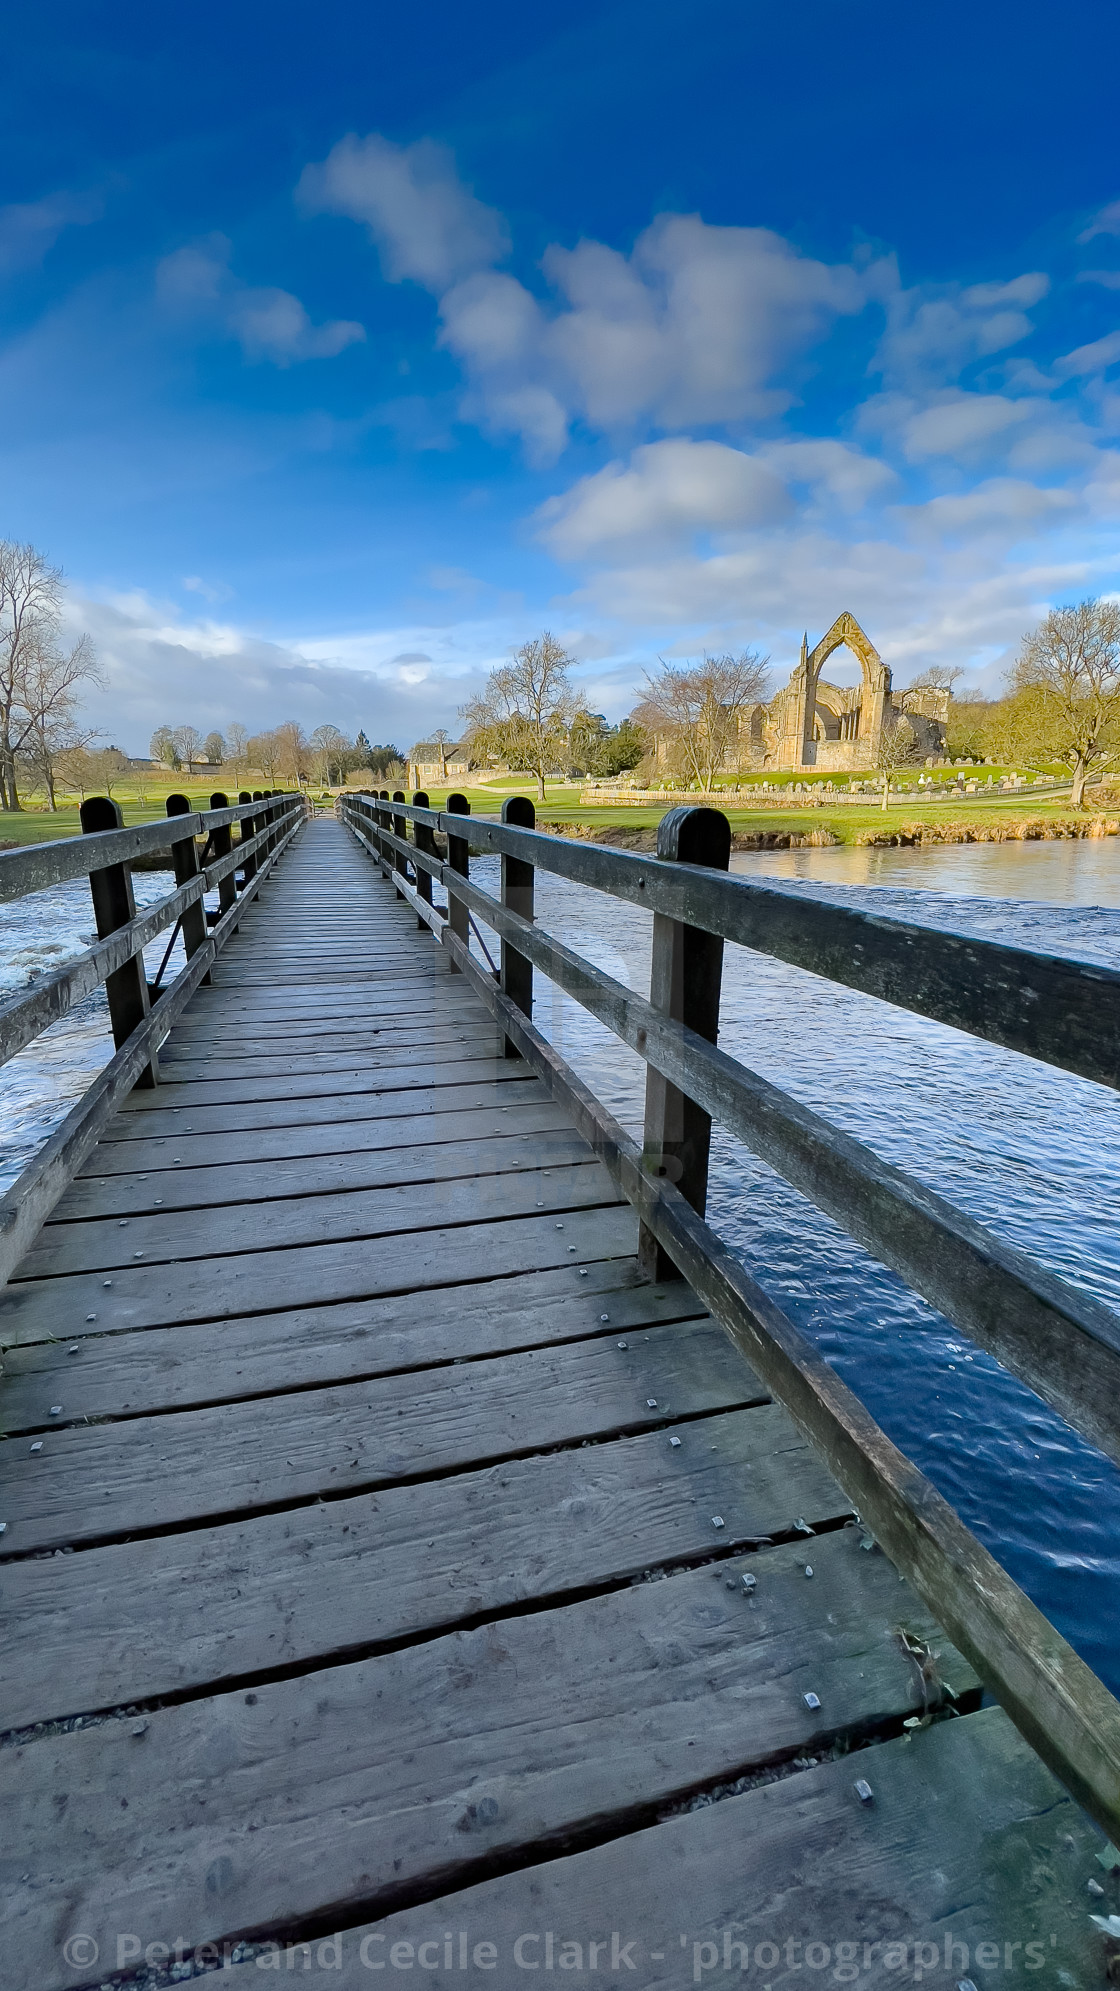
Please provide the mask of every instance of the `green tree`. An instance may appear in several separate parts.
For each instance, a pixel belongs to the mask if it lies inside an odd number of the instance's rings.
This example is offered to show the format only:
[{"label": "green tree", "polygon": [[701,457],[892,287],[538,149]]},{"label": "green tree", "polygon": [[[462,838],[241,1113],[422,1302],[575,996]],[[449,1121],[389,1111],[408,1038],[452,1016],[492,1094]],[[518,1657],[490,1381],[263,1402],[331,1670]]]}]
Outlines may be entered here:
[{"label": "green tree", "polygon": [[1091,598],[1052,610],[1037,629],[1027,635],[1008,679],[1019,721],[1037,759],[1062,761],[1072,769],[1071,805],[1082,808],[1086,781],[1091,770],[1115,765],[1120,758],[1120,603]]},{"label": "green tree", "polygon": [[611,731],[604,714],[594,714],[584,708],[578,708],[570,723],[568,743],[569,758],[573,768],[581,773],[591,773],[598,753],[609,736]]},{"label": "green tree", "polygon": [[626,718],[617,726],[608,730],[595,749],[588,772],[599,777],[612,777],[637,767],[648,751],[649,743],[643,728],[630,718]]}]

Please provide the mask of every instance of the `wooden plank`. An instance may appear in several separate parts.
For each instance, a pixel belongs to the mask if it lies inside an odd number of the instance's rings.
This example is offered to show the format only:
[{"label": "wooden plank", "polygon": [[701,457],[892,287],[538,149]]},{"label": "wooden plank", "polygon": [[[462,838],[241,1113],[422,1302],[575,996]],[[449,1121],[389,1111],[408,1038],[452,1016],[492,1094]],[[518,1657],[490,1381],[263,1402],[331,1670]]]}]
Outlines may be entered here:
[{"label": "wooden plank", "polygon": [[[346,1097],[352,1089],[399,1089],[420,1084],[467,1084],[497,1075],[497,1061],[487,1046],[436,1046],[432,1052],[412,1058],[406,1048],[388,1059],[332,1057],[319,1062],[312,1057],[307,1060],[310,1069],[304,1073],[300,1057],[267,1060],[272,1070],[259,1076],[237,1077],[236,1066],[224,1067],[228,1076],[197,1079],[171,1071],[162,1090],[187,1107],[277,1101],[319,1096]],[[130,1104],[126,1111],[139,1110]]]},{"label": "wooden plank", "polygon": [[719,1327],[703,1321],[648,1328],[620,1349],[614,1339],[596,1339],[380,1378],[180,1413],[50,1430],[37,1454],[20,1442],[0,1447],[0,1507],[7,1522],[4,1549],[18,1554],[296,1504],[318,1497],[470,1469],[493,1460],[664,1425],[668,1420],[765,1401],[766,1395]]},{"label": "wooden plank", "polygon": [[759,1538],[786,1532],[798,1516],[813,1525],[842,1519],[849,1505],[779,1407],[769,1406],[715,1416],[680,1428],[678,1449],[665,1430],[505,1463],[468,1474],[312,1504],[293,1510],[55,1557],[1,1563],[0,1670],[5,1681],[5,1720],[11,1727],[263,1675],[330,1658],[347,1658],[519,1606],[626,1583],[651,1568],[745,1550]]},{"label": "wooden plank", "polygon": [[288,1019],[286,1024],[221,1027],[213,1023],[189,1031],[178,1025],[164,1047],[164,1055],[174,1060],[195,1062],[213,1057],[274,1055],[286,1045],[296,1043],[322,1053],[370,1048],[431,1047],[437,1044],[477,1041],[482,1034],[494,1038],[494,1026],[484,1012],[479,1016],[421,1019],[410,1025],[377,1024],[358,1018]]},{"label": "wooden plank", "polygon": [[[1104,1984],[1104,1943],[1086,1913],[1086,1880],[1099,1874],[1096,1831],[997,1709],[989,1709],[748,1790],[575,1854],[528,1867],[369,1923],[345,1927],[336,1952],[294,1949],[275,1958],[317,1991],[368,1991],[372,1968],[396,1953],[414,1985],[437,1991],[452,1979],[443,1965],[445,1931],[452,1930],[456,1981],[511,1991],[546,1962],[546,1931],[554,1931],[554,1967],[564,1939],[580,1945],[585,1968],[597,1942],[595,1973],[570,1981],[630,1985],[637,1991],[695,1991],[696,1983],[766,1985],[855,1983],[874,1991],[920,1982],[959,1991],[971,1983],[1086,1987]],[[480,1938],[493,1943],[480,1969],[458,1974],[459,1930],[468,1931],[467,1958]],[[867,1807],[857,1803],[852,1786],[860,1775],[875,1793]]]},{"label": "wooden plank", "polygon": [[[239,1162],[274,1162],[360,1149],[377,1149],[420,1137],[426,1142],[450,1143],[500,1134],[545,1133],[571,1124],[566,1113],[553,1104],[538,1081],[527,1080],[513,1095],[504,1091],[500,1097],[514,1100],[510,1105],[463,1104],[443,1110],[353,1118],[348,1100],[340,1109],[347,1117],[213,1134],[196,1134],[128,1139],[103,1138],[67,1193],[86,1180],[101,1181],[122,1173],[139,1180],[177,1165],[194,1171]],[[458,1102],[462,1095],[455,1089],[448,1097]]]},{"label": "wooden plank", "polygon": [[5,1351],[0,1430],[7,1434],[51,1427],[50,1406],[62,1400],[67,1420],[180,1409],[268,1394],[297,1386],[381,1375],[598,1335],[613,1335],[659,1322],[704,1317],[704,1310],[682,1281],[660,1288],[642,1284],[633,1260],[594,1262],[577,1282],[571,1267],[453,1289],[453,1304],[445,1308],[429,1293],[225,1321],[104,1335],[85,1326],[76,1342],[31,1344]]},{"label": "wooden plank", "polygon": [[[796,1553],[778,1548],[757,1559],[760,1586],[750,1601],[700,1571],[473,1630],[348,1666],[189,1706],[153,1711],[139,1748],[126,1719],[0,1755],[0,1829],[31,1877],[14,1884],[8,1929],[36,1987],[59,1986],[58,1941],[81,1930],[113,1950],[118,1928],[141,1929],[149,1941],[173,1926],[189,1945],[309,1919],[327,1908],[340,1918],[477,1871],[480,1859],[519,1858],[571,1831],[602,1830],[709,1783],[820,1745],[829,1737],[925,1711],[917,1669],[890,1633],[901,1603],[893,1573],[838,1535],[820,1544],[818,1592],[809,1592]],[[975,1680],[955,1654],[942,1652],[943,1675],[960,1692]],[[936,1629],[909,1597],[902,1608],[923,1640]],[[69,1793],[58,1822],[41,1789]],[[806,1710],[804,1692],[816,1691],[820,1712]]]},{"label": "wooden plank", "polygon": [[220,1257],[392,1234],[417,1234],[453,1225],[523,1216],[540,1209],[560,1213],[619,1202],[604,1167],[591,1158],[471,1180],[457,1177],[419,1187],[414,1182],[373,1189],[281,1198],[271,1202],[198,1210],[173,1210],[125,1219],[93,1219],[43,1227],[38,1245],[26,1255],[11,1286],[14,1292],[28,1279],[52,1284],[61,1276],[127,1269],[140,1259],[152,1267],[192,1260],[205,1260],[220,1279]]},{"label": "wooden plank", "polygon": [[[188,1115],[183,1106],[152,1105],[144,1115],[130,1102],[108,1125],[103,1139],[115,1143],[133,1139],[147,1141],[170,1135],[218,1135],[262,1129],[337,1124],[341,1112],[348,1120],[397,1118],[406,1113],[410,1118],[430,1113],[516,1104],[519,1086],[535,1087],[523,1096],[539,1101],[543,1091],[533,1073],[518,1064],[505,1061],[493,1077],[480,1078],[476,1070],[469,1085],[458,1080],[432,1086],[421,1074],[415,1087],[395,1081],[375,1090],[348,1093],[343,1101],[328,1093],[283,1101],[244,1102],[216,1107],[193,1106]],[[177,1154],[186,1151],[173,1141]]]},{"label": "wooden plank", "polygon": [[219,1089],[208,1096],[224,1096],[233,1090],[230,1081],[235,1081],[239,1089],[233,1096],[256,1096],[257,1090],[250,1082],[319,1073],[333,1078],[336,1091],[343,1095],[353,1078],[412,1063],[409,1052],[414,1050],[417,1063],[427,1064],[434,1060],[459,1065],[473,1061],[494,1060],[497,1038],[492,1029],[478,1029],[426,1046],[378,1045],[374,1039],[360,1045],[348,1040],[338,1047],[306,1046],[298,1031],[290,1038],[287,1050],[254,1053],[247,1050],[237,1056],[216,1052],[205,1058],[170,1059],[163,1075],[167,1085],[190,1085],[193,1096],[201,1096],[197,1089],[206,1086]]},{"label": "wooden plank", "polygon": [[[460,1139],[400,1147],[381,1141],[352,1149],[340,1142],[341,1152],[152,1172],[143,1176],[114,1174],[75,1182],[52,1214],[52,1226],[84,1219],[134,1217],[162,1210],[232,1207],[278,1199],[391,1186],[422,1185],[459,1177],[501,1174],[539,1167],[561,1166],[589,1159],[588,1145],[553,1113],[553,1124],[526,1133],[509,1131],[509,1116],[500,1116],[497,1130],[489,1137]],[[41,1240],[49,1252],[54,1238],[53,1230]]]},{"label": "wooden plank", "polygon": [[[121,1115],[140,1115],[144,1109],[139,1101],[159,1097],[172,1089],[183,1108],[231,1107],[243,1104],[277,1103],[285,1105],[298,1099],[351,1097],[354,1091],[406,1091],[428,1086],[473,1084],[500,1079],[506,1067],[503,1061],[464,1053],[445,1059],[438,1050],[435,1054],[422,1060],[382,1065],[335,1061],[330,1069],[319,1073],[256,1079],[194,1082],[173,1077],[159,1095],[132,1094]],[[174,1110],[161,1104],[148,1109],[157,1112]]]},{"label": "wooden plank", "polygon": [[551,1215],[387,1237],[372,1251],[368,1240],[248,1253],[213,1262],[196,1261],[188,1277],[161,1266],[128,1268],[106,1275],[96,1272],[9,1285],[0,1299],[0,1346],[67,1335],[94,1317],[103,1332],[165,1325],[439,1287],[569,1263],[576,1266],[598,1259],[632,1255],[637,1223],[627,1205],[572,1214],[559,1232]]}]

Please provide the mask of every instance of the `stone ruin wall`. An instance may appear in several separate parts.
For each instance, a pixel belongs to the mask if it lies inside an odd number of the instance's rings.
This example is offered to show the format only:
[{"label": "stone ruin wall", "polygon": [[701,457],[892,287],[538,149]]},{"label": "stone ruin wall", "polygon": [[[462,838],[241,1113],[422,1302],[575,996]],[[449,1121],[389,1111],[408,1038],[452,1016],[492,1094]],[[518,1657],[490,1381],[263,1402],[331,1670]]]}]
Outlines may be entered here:
[{"label": "stone ruin wall", "polygon": [[[865,771],[877,767],[883,734],[893,731],[905,716],[916,736],[921,759],[943,758],[951,692],[932,688],[894,692],[890,672],[852,615],[844,612],[811,652],[803,641],[801,657],[788,682],[768,704],[755,706],[740,722],[739,768],[744,771],[812,769],[819,773]],[[835,686],[820,674],[828,657],[843,644],[861,664],[862,683],[849,687]]]}]

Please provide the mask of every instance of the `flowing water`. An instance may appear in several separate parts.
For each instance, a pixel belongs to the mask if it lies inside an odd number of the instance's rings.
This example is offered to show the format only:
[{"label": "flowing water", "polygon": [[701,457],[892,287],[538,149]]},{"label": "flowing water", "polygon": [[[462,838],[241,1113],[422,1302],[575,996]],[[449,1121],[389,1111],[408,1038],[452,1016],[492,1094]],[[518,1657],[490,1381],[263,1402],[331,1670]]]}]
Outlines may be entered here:
[{"label": "flowing water", "polygon": [[[1016,1578],[1116,1692],[1120,1690],[1120,1471],[1082,1442],[1041,1403],[733,1139],[715,1132],[708,1216],[717,1229]],[[726,949],[721,1046],[1061,1274],[1120,1310],[1120,1099],[1114,1093],[732,945]],[[805,850],[736,856],[734,870],[780,878],[799,889],[1120,966],[1120,850],[1113,842],[951,847],[941,851]],[[112,1053],[104,997],[99,991],[0,1072],[0,1187],[7,1186]],[[608,898],[538,872],[540,922],[631,988],[648,989],[651,917]],[[538,977],[536,1020],[628,1128],[640,1131],[645,1067],[578,1007]],[[91,924],[87,886],[79,881],[0,909],[0,988],[14,988],[81,948]],[[136,878],[138,902],[163,896],[171,880],[156,874]],[[496,889],[497,859],[474,866],[480,885]],[[147,950],[153,975],[163,947]]]},{"label": "flowing water", "polygon": [[[68,1015],[0,1069],[0,1194],[7,1190],[114,1053],[104,988],[97,988],[75,1005]],[[83,877],[0,906],[0,998],[14,992],[81,952],[96,937],[88,883]],[[138,911],[169,894],[175,888],[172,872],[136,873],[132,879]],[[144,951],[148,979],[155,980],[170,936],[164,933]],[[177,939],[165,968],[163,986],[168,985],[186,962],[181,941]]]},{"label": "flowing water", "polygon": [[[1078,1438],[1057,1416],[733,1138],[716,1129],[707,1213],[713,1225],[998,1558],[1111,1687],[1120,1693],[1120,1470]],[[736,946],[726,947],[720,1046],[1060,1274],[1120,1310],[1120,1098],[1110,1091]],[[852,903],[1120,966],[1120,850],[1111,842],[949,847],[943,851],[807,850],[737,855],[732,869]],[[651,915],[537,872],[540,923],[629,987],[648,991]],[[578,1006],[539,978],[536,1021],[626,1127],[641,1133],[645,1067]],[[496,859],[476,867],[487,890],[496,885]]]}]

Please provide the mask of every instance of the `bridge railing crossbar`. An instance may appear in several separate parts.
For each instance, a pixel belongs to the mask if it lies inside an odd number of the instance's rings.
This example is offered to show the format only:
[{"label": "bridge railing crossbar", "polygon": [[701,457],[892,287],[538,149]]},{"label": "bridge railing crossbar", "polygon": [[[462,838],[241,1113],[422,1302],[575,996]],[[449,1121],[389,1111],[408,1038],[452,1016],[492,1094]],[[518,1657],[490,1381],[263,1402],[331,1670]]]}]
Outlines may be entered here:
[{"label": "bridge railing crossbar", "polygon": [[[465,798],[453,796],[443,812],[384,793],[343,797],[339,815],[479,991],[504,1031],[508,1049],[525,1057],[579,1124],[642,1219],[639,1250],[649,1277],[686,1276],[825,1459],[865,1521],[1044,1758],[1114,1837],[1120,1824],[1120,1705],[880,1429],[812,1346],[704,1221],[711,1120],[721,1122],[1114,1458],[1120,1459],[1120,1323],[1107,1307],[1073,1288],[716,1046],[723,941],[731,940],[1114,1087],[1120,1080],[1120,976],[1108,969],[811,900],[771,884],[726,875],[730,826],[714,809],[679,808],[661,822],[656,860],[536,832],[531,802],[510,797],[500,823],[471,818]],[[534,918],[534,872],[541,868],[654,913],[651,999],[637,995],[542,929]],[[647,1061],[646,1124],[639,1148],[531,1023],[534,965]],[[501,855],[502,897],[483,890],[469,877],[469,851]],[[501,939],[497,977],[471,954],[470,926],[476,916]],[[448,894],[446,914],[431,903],[433,881]]]},{"label": "bridge railing crossbar", "polygon": [[[90,798],[82,808],[84,835],[0,855],[0,903],[88,876],[99,938],[80,954],[0,1002],[0,1064],[17,1054],[101,983],[105,983],[116,1053],[0,1202],[0,1284],[6,1282],[83,1159],[134,1086],[158,1083],[158,1049],[197,987],[207,979],[214,960],[306,815],[301,794],[249,795],[237,805],[192,812],[184,797],[169,797],[167,820],[133,827],[100,827],[121,813],[108,798]],[[169,850],[177,888],[137,914],[133,898],[132,863]],[[142,950],[168,928],[182,936],[188,960],[170,984],[161,985],[171,945],[154,982],[147,981]],[[205,894],[217,889],[220,904],[214,914],[205,910]],[[239,823],[242,835],[234,844],[231,828]],[[201,863],[195,839],[205,837]]]}]

